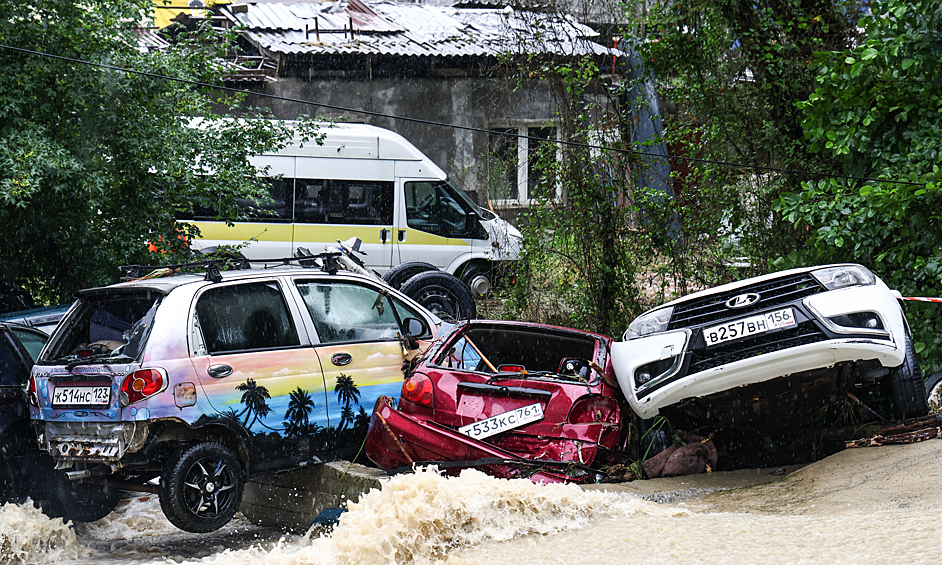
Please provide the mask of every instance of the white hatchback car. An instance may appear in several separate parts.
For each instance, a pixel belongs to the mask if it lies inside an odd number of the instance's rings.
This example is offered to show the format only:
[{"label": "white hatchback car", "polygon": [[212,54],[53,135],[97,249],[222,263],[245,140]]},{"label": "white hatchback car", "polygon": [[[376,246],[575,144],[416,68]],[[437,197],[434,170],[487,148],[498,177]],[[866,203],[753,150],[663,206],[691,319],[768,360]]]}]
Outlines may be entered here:
[{"label": "white hatchback car", "polygon": [[77,498],[88,506],[97,501],[102,517],[115,507],[119,490],[156,491],[166,517],[179,528],[193,532],[210,532],[225,525],[239,508],[245,481],[262,475],[355,455],[366,434],[369,418],[367,411],[380,396],[397,396],[402,386],[404,367],[447,327],[436,315],[376,278],[337,269],[326,252],[322,268],[281,268],[219,272],[209,263],[205,276],[185,274],[163,278],[143,278],[110,286],[83,290],[40,354],[29,381],[28,395],[41,449],[48,452],[69,480]]},{"label": "white hatchback car", "polygon": [[654,416],[664,416],[674,428],[712,433],[735,428],[755,432],[784,431],[813,434],[825,427],[860,422],[925,415],[928,409],[920,371],[897,291],[893,291],[865,267],[851,263],[789,270],[727,284],[686,296],[643,314],[630,324],[623,341],[612,345],[613,363],[620,386],[645,429],[651,428]]}]

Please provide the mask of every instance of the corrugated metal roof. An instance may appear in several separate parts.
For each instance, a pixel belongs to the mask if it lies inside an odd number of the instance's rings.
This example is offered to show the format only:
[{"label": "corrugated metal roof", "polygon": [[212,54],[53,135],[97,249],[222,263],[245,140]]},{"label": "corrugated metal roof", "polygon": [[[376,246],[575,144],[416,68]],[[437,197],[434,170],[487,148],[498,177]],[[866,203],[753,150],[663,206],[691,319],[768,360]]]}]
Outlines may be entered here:
[{"label": "corrugated metal roof", "polygon": [[501,9],[477,9],[394,3],[383,1],[347,0],[342,2],[286,4],[280,3],[236,4],[237,8],[223,7],[221,13],[243,28],[245,38],[271,53],[291,55],[330,54],[376,54],[404,56],[488,56],[510,53],[551,53],[576,56],[591,53],[621,56],[621,52],[606,48],[590,41],[597,33],[566,15],[516,11],[509,7]]}]

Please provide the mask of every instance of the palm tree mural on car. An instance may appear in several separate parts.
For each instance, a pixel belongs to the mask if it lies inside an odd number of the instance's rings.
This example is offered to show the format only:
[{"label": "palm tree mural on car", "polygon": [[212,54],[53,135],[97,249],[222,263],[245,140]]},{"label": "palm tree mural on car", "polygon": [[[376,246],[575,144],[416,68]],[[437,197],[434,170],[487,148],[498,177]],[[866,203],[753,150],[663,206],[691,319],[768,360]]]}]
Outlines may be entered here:
[{"label": "palm tree mural on car", "polygon": [[354,417],[354,413],[351,407],[351,403],[355,403],[359,405],[360,392],[351,377],[341,373],[337,378],[334,390],[340,402],[344,403],[344,408],[341,415],[340,429],[345,429],[348,422],[352,421]]},{"label": "palm tree mural on car", "polygon": [[286,435],[291,436],[299,436],[307,433],[311,433],[311,425],[309,421],[310,414],[316,406],[309,393],[299,387],[290,393],[288,408],[285,414],[284,426]]},{"label": "palm tree mural on car", "polygon": [[266,387],[257,385],[254,379],[249,378],[247,381],[236,386],[236,390],[242,392],[241,403],[246,407],[236,416],[240,418],[244,416],[243,424],[249,431],[259,418],[264,418],[270,414],[273,410],[267,405],[267,400],[271,398],[269,391]]}]

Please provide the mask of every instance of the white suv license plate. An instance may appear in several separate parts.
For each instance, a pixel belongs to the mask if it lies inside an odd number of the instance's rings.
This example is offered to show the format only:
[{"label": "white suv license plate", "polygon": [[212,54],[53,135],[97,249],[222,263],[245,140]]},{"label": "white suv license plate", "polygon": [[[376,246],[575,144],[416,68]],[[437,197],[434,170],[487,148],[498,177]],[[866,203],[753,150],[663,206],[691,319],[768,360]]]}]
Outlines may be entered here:
[{"label": "white suv license plate", "polygon": [[535,403],[530,405],[514,409],[459,428],[459,432],[476,439],[481,439],[509,430],[543,419],[543,409],[541,403]]},{"label": "white suv license plate", "polygon": [[777,329],[796,325],[796,321],[792,308],[787,308],[780,310],[766,313],[707,328],[703,332],[706,343],[708,347]]},{"label": "white suv license plate", "polygon": [[63,386],[54,388],[52,401],[53,406],[64,405],[82,405],[95,406],[108,405],[110,402],[110,386],[98,386],[94,387],[74,386]]}]

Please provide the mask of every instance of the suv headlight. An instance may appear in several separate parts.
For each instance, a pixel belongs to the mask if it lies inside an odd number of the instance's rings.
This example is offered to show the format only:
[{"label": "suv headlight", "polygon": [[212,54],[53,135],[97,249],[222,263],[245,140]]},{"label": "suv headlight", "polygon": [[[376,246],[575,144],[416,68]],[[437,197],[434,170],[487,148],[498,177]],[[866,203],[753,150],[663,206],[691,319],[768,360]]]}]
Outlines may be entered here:
[{"label": "suv headlight", "polygon": [[831,267],[814,271],[811,274],[823,285],[829,290],[832,290],[849,287],[875,284],[876,276],[865,267],[858,265],[848,265],[844,266]]},{"label": "suv headlight", "polygon": [[642,315],[629,324],[629,326],[624,335],[625,340],[633,339],[665,331],[668,327],[673,310],[673,307],[667,307]]}]

